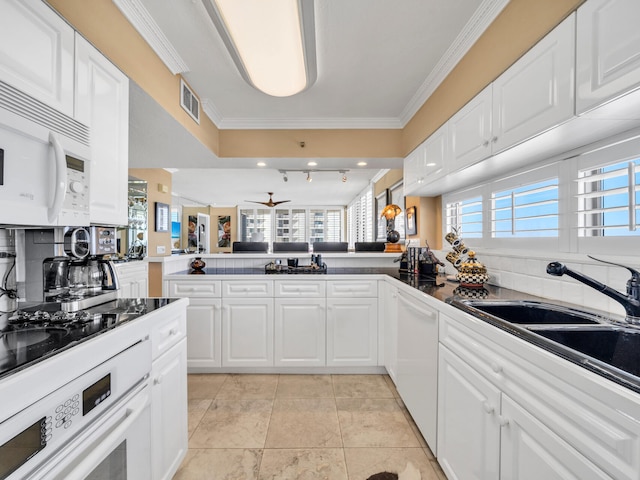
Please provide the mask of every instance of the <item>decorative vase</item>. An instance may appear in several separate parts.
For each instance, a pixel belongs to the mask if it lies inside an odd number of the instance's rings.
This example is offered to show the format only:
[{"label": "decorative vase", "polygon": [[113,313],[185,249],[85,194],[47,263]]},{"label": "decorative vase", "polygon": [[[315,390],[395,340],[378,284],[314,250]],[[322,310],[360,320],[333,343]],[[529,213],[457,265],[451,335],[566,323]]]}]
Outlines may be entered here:
[{"label": "decorative vase", "polygon": [[474,288],[482,288],[484,284],[488,282],[489,278],[486,267],[475,258],[475,252],[469,250],[468,255],[468,260],[460,265],[456,277],[459,282],[461,287]]},{"label": "decorative vase", "polygon": [[201,257],[197,257],[190,262],[190,266],[193,270],[200,271],[206,266],[206,264],[202,259]]}]

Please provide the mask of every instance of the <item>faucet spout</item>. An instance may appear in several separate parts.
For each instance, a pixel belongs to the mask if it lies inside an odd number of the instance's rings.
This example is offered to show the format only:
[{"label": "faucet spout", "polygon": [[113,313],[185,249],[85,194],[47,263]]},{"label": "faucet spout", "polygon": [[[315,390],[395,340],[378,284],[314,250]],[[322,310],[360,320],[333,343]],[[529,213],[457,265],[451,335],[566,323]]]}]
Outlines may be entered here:
[{"label": "faucet spout", "polygon": [[546,270],[548,274],[556,276],[566,275],[579,281],[589,286],[620,303],[624,307],[627,317],[627,321],[634,323],[640,323],[640,272],[626,266],[602,260],[589,256],[594,260],[626,268],[632,273],[632,277],[627,281],[627,293],[626,295],[596,280],[577,272],[570,270],[566,266],[559,262],[553,262],[549,263]]}]

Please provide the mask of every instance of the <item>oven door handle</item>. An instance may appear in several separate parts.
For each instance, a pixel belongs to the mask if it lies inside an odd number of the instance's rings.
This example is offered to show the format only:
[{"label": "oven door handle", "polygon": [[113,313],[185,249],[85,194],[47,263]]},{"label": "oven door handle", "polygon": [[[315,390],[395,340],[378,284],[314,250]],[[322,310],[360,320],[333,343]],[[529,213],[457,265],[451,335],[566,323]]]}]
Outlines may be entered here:
[{"label": "oven door handle", "polygon": [[149,394],[147,390],[143,395],[138,395],[123,407],[124,413],[120,422],[108,435],[99,440],[99,445],[85,455],[78,465],[65,475],[66,480],[84,480],[102,460],[105,457],[110,453],[127,431],[143,413],[149,403]]}]

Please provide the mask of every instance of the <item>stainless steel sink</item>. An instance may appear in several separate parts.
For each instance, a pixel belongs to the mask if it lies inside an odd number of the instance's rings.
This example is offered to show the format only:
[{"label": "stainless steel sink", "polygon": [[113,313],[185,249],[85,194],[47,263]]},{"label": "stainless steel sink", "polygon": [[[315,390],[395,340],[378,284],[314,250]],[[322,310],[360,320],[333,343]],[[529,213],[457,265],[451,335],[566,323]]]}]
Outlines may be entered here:
[{"label": "stainless steel sink", "polygon": [[519,300],[511,301],[460,300],[459,302],[471,308],[472,315],[477,313],[473,311],[479,311],[513,324],[524,325],[580,325],[599,324],[605,322],[604,318],[591,313],[557,305],[540,302]]}]

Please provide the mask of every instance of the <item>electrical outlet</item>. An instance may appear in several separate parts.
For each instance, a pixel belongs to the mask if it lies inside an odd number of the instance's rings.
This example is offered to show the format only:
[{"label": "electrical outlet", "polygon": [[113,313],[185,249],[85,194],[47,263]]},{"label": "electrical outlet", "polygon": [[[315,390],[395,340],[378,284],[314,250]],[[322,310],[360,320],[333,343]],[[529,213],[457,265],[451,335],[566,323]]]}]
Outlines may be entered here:
[{"label": "electrical outlet", "polygon": [[164,254],[165,252],[165,246],[157,246],[156,250],[158,254]]}]

